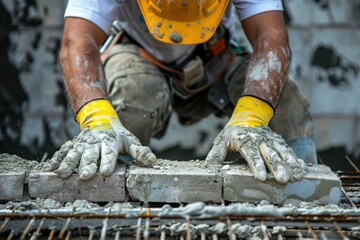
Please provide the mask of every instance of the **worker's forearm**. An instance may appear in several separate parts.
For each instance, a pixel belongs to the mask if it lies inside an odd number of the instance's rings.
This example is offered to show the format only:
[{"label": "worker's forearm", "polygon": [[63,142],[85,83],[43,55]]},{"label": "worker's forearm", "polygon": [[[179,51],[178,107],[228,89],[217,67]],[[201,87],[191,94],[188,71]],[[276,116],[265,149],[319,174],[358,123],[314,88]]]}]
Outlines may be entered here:
[{"label": "worker's forearm", "polygon": [[287,78],[288,70],[291,58],[291,51],[288,42],[288,37],[286,32],[276,30],[270,31],[261,34],[254,46],[254,51],[249,64],[247,71],[244,91],[243,95],[251,95],[256,96],[270,103],[275,108],[277,104],[282,90],[285,84]]},{"label": "worker's forearm", "polygon": [[87,102],[99,98],[107,98],[106,83],[102,65],[99,56],[97,44],[94,40],[85,37],[74,40],[68,38],[64,38],[60,54],[60,59],[63,72],[68,97],[72,108],[74,112],[77,112],[81,106],[82,106]]}]

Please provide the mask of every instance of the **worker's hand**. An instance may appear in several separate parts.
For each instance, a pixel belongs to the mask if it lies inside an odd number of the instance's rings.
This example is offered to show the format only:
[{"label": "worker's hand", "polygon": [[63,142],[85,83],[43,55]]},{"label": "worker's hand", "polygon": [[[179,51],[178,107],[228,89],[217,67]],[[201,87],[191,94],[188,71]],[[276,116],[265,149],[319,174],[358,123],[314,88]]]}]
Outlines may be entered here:
[{"label": "worker's hand", "polygon": [[276,181],[283,183],[300,179],[306,172],[306,163],[301,159],[297,158],[293,150],[288,146],[283,138],[271,130],[268,126],[269,122],[274,114],[273,108],[265,102],[254,97],[246,96],[240,99],[229,122],[214,140],[214,144],[206,158],[205,165],[210,166],[221,164],[225,159],[228,151],[234,151],[239,152],[244,159],[248,164],[251,171],[257,180],[265,181],[267,177],[266,165],[269,170],[273,175]]},{"label": "worker's hand", "polygon": [[156,161],[156,157],[151,151],[149,147],[143,147],[137,137],[124,128],[119,119],[111,104],[108,100],[95,100],[82,107],[76,116],[76,120],[80,125],[81,133],[72,140],[65,143],[43,167],[43,171],[49,171],[56,170],[56,173],[62,178],[68,178],[78,168],[81,180],[86,180],[91,178],[96,174],[98,167],[98,161],[100,158],[100,173],[105,176],[109,176],[114,171],[117,159],[119,153],[127,153],[131,155],[139,165],[150,166]]}]

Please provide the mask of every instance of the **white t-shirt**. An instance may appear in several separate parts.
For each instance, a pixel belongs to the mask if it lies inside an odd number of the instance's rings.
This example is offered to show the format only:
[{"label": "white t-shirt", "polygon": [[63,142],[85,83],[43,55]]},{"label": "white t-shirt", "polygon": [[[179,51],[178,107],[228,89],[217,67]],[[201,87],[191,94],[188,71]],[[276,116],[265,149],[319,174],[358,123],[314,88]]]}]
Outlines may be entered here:
[{"label": "white t-shirt", "polygon": [[[92,22],[101,28],[104,32],[108,34],[114,20],[119,19],[122,29],[141,45],[145,49],[161,61],[169,63],[180,61],[188,56],[194,49],[196,45],[179,45],[163,43],[155,39],[148,30],[136,0],[69,0],[65,13],[65,17],[77,17],[86,19]],[[230,9],[234,6],[241,22],[247,18],[262,12],[277,10],[283,11],[281,0],[232,0],[233,4],[229,4],[222,20],[223,24],[231,30],[229,31],[235,31],[233,24],[234,20]]]}]

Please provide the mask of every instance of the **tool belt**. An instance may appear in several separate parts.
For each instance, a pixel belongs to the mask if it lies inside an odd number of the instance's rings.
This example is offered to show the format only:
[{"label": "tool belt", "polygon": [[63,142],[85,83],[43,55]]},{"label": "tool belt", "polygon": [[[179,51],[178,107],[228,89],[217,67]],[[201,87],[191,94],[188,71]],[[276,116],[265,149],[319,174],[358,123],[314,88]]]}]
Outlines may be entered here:
[{"label": "tool belt", "polygon": [[[171,64],[167,64],[160,61],[140,46],[139,51],[139,55],[156,66],[163,71],[166,75],[170,77],[171,84],[175,93],[184,99],[188,98],[197,93],[209,88],[221,79],[222,75],[234,60],[236,55],[232,48],[228,47],[229,37],[229,32],[221,23],[212,38],[205,43],[198,45],[191,56],[181,63]],[[106,49],[101,54],[101,58],[104,63],[109,56],[109,52],[112,46],[118,43],[126,44],[129,43],[135,44],[139,46],[134,40],[123,31],[119,31],[116,35],[113,36]],[[115,29],[119,29],[119,27],[115,27]]]}]

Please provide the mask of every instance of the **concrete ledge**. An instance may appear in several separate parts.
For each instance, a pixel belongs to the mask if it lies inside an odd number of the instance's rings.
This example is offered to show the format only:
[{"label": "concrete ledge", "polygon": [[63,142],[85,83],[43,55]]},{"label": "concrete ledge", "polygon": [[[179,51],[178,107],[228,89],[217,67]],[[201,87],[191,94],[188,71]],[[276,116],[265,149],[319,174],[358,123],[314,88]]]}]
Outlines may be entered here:
[{"label": "concrete ledge", "polygon": [[14,172],[16,173],[12,173],[0,174],[0,201],[21,201],[23,198],[24,186],[25,176],[25,172]]},{"label": "concrete ledge", "polygon": [[129,171],[126,183],[128,193],[132,200],[136,201],[151,202],[159,202],[176,203],[183,202],[188,203],[201,201],[219,203],[221,199],[222,179],[220,175],[211,172],[207,169],[201,167],[201,164],[194,161],[174,161],[158,159],[157,164],[154,168],[146,168],[132,165]]},{"label": "concrete ledge", "polygon": [[94,202],[121,201],[125,201],[125,165],[120,165],[111,176],[105,177],[98,173],[94,178],[87,181],[80,180],[78,174],[74,174],[69,178],[65,180],[61,179],[53,172],[30,173],[28,184],[29,196],[33,198],[39,197],[44,198],[50,198],[61,202],[65,202],[78,200],[86,200]]},{"label": "concrete ledge", "polygon": [[322,165],[315,167],[309,167],[309,171],[303,179],[296,182],[284,184],[279,184],[273,179],[269,179],[264,182],[256,180],[250,172],[247,166],[243,165],[231,165],[230,170],[224,173],[223,184],[223,197],[225,201],[238,202],[255,202],[263,200],[266,200],[274,204],[283,204],[286,200],[293,199],[304,201],[312,201],[317,200],[324,204],[338,204],[341,196],[341,180],[333,173],[329,167]]}]

